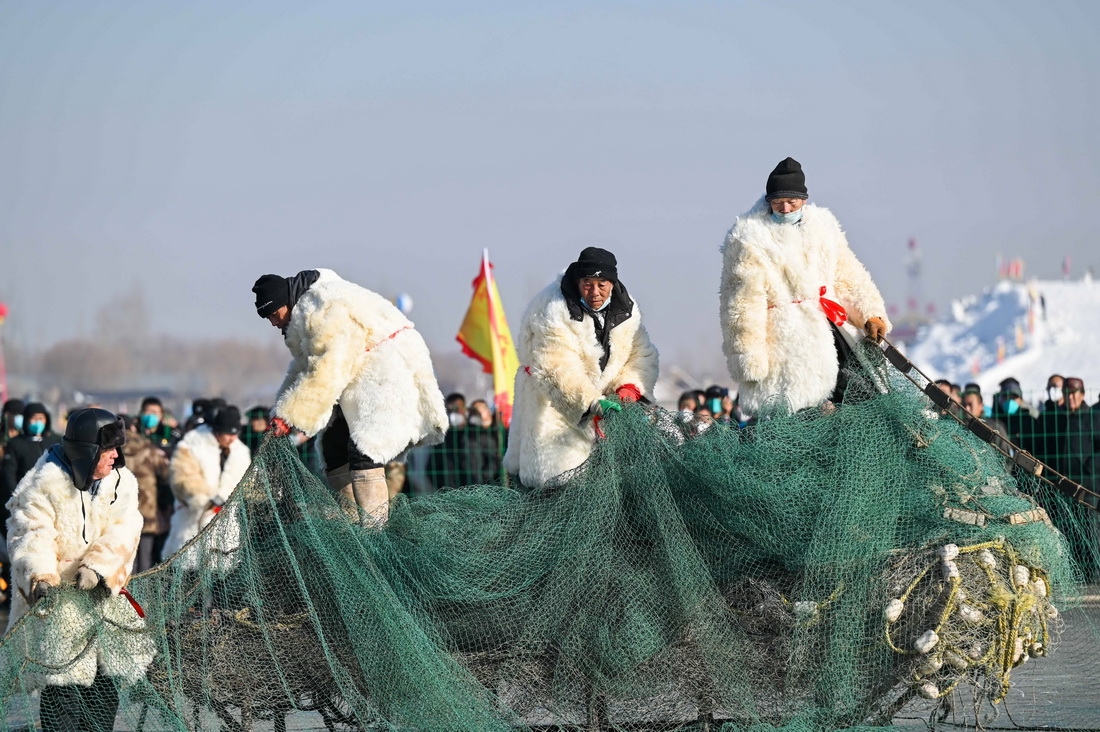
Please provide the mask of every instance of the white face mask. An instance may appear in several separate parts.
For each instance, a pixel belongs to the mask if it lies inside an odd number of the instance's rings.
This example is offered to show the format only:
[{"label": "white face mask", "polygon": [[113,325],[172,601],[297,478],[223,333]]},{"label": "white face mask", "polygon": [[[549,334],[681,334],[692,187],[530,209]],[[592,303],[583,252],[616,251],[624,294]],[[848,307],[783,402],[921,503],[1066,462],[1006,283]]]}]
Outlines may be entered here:
[{"label": "white face mask", "polygon": [[798,209],[798,210],[786,213],[772,212],[771,216],[774,221],[781,224],[791,224],[798,223],[802,217],[802,208]]},{"label": "white face mask", "polygon": [[1056,402],[1060,401],[1063,396],[1063,392],[1061,387],[1050,386],[1052,387],[1048,387],[1048,397],[1051,401]]},{"label": "white face mask", "polygon": [[451,427],[460,428],[465,426],[466,420],[463,414],[456,412],[451,412],[448,416],[449,422]]},{"label": "white face mask", "polygon": [[679,410],[680,419],[684,422],[691,422],[694,418],[694,412],[689,409]]}]

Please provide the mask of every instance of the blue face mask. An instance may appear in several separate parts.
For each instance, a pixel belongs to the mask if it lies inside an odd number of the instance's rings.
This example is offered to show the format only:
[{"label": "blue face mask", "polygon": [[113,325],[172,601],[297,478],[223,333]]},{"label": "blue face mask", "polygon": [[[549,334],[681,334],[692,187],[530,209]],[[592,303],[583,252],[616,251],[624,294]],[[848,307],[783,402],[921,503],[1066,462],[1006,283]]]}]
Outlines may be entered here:
[{"label": "blue face mask", "polygon": [[771,214],[773,221],[782,224],[794,224],[799,222],[802,217],[802,209],[800,208],[799,210],[787,213],[778,213],[773,211]]},{"label": "blue face mask", "polygon": [[1006,399],[1003,405],[1006,415],[1014,415],[1019,411],[1020,407],[1019,403],[1014,399]]},{"label": "blue face mask", "polygon": [[45,422],[33,422],[28,425],[28,430],[31,435],[37,437],[42,435],[45,431],[46,426]]},{"label": "blue face mask", "polygon": [[17,430],[22,430],[24,419],[23,415],[14,415],[12,421],[12,427]]},{"label": "blue face mask", "polygon": [[154,413],[145,413],[140,416],[140,423],[142,428],[146,430],[151,430],[156,428],[161,421],[160,416]]},{"label": "blue face mask", "polygon": [[580,301],[583,307],[593,312],[600,312],[607,308],[611,300],[610,298],[604,301],[602,305],[598,308],[592,308],[582,296],[580,299]]},{"label": "blue face mask", "polygon": [[708,402],[708,406],[712,413],[716,415],[722,412],[722,398],[711,398]]}]

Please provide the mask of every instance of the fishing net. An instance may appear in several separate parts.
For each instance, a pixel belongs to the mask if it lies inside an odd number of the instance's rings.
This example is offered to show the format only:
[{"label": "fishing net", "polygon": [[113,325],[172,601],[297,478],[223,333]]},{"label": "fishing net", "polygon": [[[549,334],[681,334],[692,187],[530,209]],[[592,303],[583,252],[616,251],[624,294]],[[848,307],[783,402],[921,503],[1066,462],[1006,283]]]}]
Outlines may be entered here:
[{"label": "fishing net", "polygon": [[11,630],[0,647],[0,700],[9,728],[30,727],[59,703],[56,690],[38,698],[42,683],[77,665],[99,666],[94,685],[65,690],[66,710],[91,717],[117,698],[117,718],[86,729],[165,730],[493,730],[516,729],[726,730],[834,730],[915,724],[1100,728],[1096,691],[1072,683],[1098,671],[1097,609],[1084,593],[1084,568],[1070,546],[1097,545],[1094,520],[1031,477],[1011,473],[1004,457],[935,410],[917,389],[887,370],[878,351],[868,348],[851,372],[843,405],[790,413],[779,399],[753,428],[696,427],[663,410],[635,404],[611,416],[590,461],[552,485],[535,490],[495,485],[466,486],[411,500],[397,498],[384,531],[350,517],[284,440],[267,438],[247,475],[216,519],[175,557],[129,582],[144,619],[127,600],[67,589],[45,599]]}]

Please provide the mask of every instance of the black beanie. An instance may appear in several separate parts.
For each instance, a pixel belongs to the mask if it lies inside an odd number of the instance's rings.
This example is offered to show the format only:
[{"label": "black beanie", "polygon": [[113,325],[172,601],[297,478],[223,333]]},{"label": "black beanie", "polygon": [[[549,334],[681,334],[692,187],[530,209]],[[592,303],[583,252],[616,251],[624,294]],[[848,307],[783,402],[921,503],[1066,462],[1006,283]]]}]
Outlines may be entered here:
[{"label": "black beanie", "polygon": [[568,272],[570,277],[574,280],[591,277],[617,281],[617,260],[612,253],[604,249],[596,247],[587,247],[580,254],[577,261],[570,265]]},{"label": "black beanie", "polygon": [[800,164],[791,157],[787,157],[776,166],[767,179],[765,200],[769,202],[777,198],[789,198],[804,199],[808,198],[805,182],[805,176]]},{"label": "black beanie", "polygon": [[265,274],[258,279],[252,289],[256,296],[256,308],[260,318],[267,318],[282,307],[290,304],[290,294],[289,281],[284,277],[272,274]]},{"label": "black beanie", "polygon": [[218,410],[208,422],[211,429],[215,434],[230,434],[234,435],[239,434],[241,427],[241,416],[238,408],[234,406],[227,406]]}]

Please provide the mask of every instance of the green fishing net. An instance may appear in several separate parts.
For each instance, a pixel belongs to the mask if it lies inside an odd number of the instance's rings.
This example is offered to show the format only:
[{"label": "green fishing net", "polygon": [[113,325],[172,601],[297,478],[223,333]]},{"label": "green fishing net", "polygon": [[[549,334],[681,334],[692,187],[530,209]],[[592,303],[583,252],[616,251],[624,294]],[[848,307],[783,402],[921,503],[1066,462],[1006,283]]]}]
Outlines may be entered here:
[{"label": "green fishing net", "polygon": [[606,434],[587,463],[548,487],[463,486],[395,504],[384,530],[349,516],[324,483],[306,469],[286,440],[267,437],[246,477],[214,521],[176,556],[129,582],[144,618],[126,601],[68,588],[40,602],[0,645],[0,700],[9,728],[32,728],[40,716],[38,690],[51,674],[96,659],[102,678],[75,703],[93,706],[106,678],[119,697],[117,716],[104,730],[502,730],[511,729],[722,730],[826,730],[917,725],[1100,728],[1100,694],[1072,680],[1096,677],[1100,647],[1096,607],[1086,593],[1080,547],[1095,561],[1096,514],[1071,505],[1034,477],[1012,473],[1004,457],[937,411],[917,389],[887,369],[878,351],[868,347],[853,367],[844,404],[792,413],[777,399],[757,425],[742,430],[716,424],[701,432],[663,410],[633,403],[604,421]]}]

